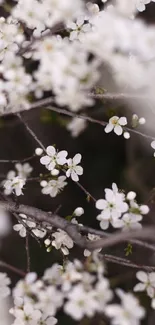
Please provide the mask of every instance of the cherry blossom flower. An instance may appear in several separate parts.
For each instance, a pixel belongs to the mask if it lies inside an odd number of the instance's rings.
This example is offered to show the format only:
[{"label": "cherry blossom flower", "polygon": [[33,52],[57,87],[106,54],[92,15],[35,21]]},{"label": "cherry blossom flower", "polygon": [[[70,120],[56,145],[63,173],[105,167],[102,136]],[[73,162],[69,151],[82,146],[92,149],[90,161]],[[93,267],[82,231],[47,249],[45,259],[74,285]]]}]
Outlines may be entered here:
[{"label": "cherry blossom flower", "polygon": [[52,197],[55,197],[67,184],[67,182],[65,182],[66,178],[65,176],[59,176],[58,179],[55,180],[51,180],[47,182],[41,181],[41,186],[43,186],[42,193],[44,194],[48,194]]},{"label": "cherry blossom flower", "polygon": [[67,250],[73,248],[73,244],[74,245],[72,240],[65,231],[64,231],[60,229],[58,229],[58,231],[52,234],[52,237],[56,238],[51,242],[52,246],[54,246],[57,250],[60,249],[62,250],[60,251],[62,251],[64,255],[68,255],[69,254],[69,250]]},{"label": "cherry blossom flower", "polygon": [[118,219],[121,217],[122,213],[126,212],[128,209],[128,205],[125,201],[125,196],[123,193],[119,193],[117,187],[115,183],[113,183],[112,186],[112,190],[110,189],[105,189],[105,199],[103,199],[97,200],[96,204],[96,208],[103,211],[97,216],[97,220],[101,221],[100,222],[100,226],[102,229],[106,229],[109,227],[109,223],[110,223],[115,227],[122,227],[122,222]]},{"label": "cherry blossom flower", "polygon": [[151,298],[153,298],[155,294],[155,272],[145,273],[147,272],[142,271],[138,271],[136,274],[137,279],[140,280],[140,284],[139,282],[134,288],[135,293],[136,292],[141,291],[146,291],[148,296]]},{"label": "cherry blossom flower", "polygon": [[113,304],[106,307],[106,314],[112,319],[112,323],[110,324],[117,325],[140,325],[140,321],[144,318],[145,314],[145,312],[144,308],[140,306],[138,301],[137,298],[132,295],[133,294],[123,292],[123,290],[117,288],[116,292],[118,296],[121,300],[121,305],[117,304]]},{"label": "cherry blossom flower", "polygon": [[16,318],[15,322],[13,323],[16,325],[20,323],[22,324],[29,325],[37,324],[41,317],[41,311],[39,310],[35,310],[31,304],[26,303],[23,307],[23,309],[15,309],[14,315]]},{"label": "cherry blossom flower", "polygon": [[91,29],[91,25],[89,23],[85,23],[84,18],[84,16],[83,18],[82,16],[77,19],[76,23],[72,22],[68,22],[67,24],[67,28],[71,30],[72,30],[69,37],[71,41],[75,40],[79,39],[77,40],[83,41],[84,39],[84,34],[90,31]]},{"label": "cherry blossom flower", "polygon": [[31,173],[33,169],[30,165],[29,163],[24,163],[23,165],[19,163],[15,164],[15,166],[19,177],[20,177],[24,179],[26,179]]},{"label": "cherry blossom flower", "polygon": [[121,220],[122,224],[122,230],[124,231],[132,229],[141,229],[142,227],[143,226],[139,223],[142,219],[142,216],[141,215],[137,215],[129,213],[125,213],[122,218]]},{"label": "cherry blossom flower", "polygon": [[73,289],[68,295],[68,297],[69,301],[65,304],[64,309],[65,312],[71,316],[72,316],[73,319],[78,320],[82,319],[85,315],[89,317],[92,317],[95,313],[96,309],[97,311],[98,306],[97,302],[95,298],[95,291],[91,290],[93,291],[86,292],[81,284],[77,285],[73,288]]},{"label": "cherry blossom flower", "polygon": [[73,181],[77,182],[79,179],[79,175],[82,175],[83,173],[83,168],[78,164],[81,162],[81,158],[82,158],[81,154],[76,154],[73,158],[72,160],[71,158],[67,160],[68,168],[67,173],[66,171],[66,176],[69,177],[71,177]]},{"label": "cherry blossom flower", "polygon": [[127,120],[126,117],[123,117],[119,118],[118,116],[114,116],[110,118],[109,121],[109,122],[105,128],[105,132],[108,133],[112,131],[113,129],[115,133],[119,136],[123,133],[123,129],[122,126],[125,126],[127,124]]},{"label": "cherry blossom flower", "polygon": [[4,273],[0,272],[0,298],[4,298],[8,296],[11,292],[10,288],[8,286],[11,282],[6,273]]},{"label": "cherry blossom flower", "polygon": [[[24,214],[19,214],[19,217],[22,219],[23,223],[19,223],[13,226],[13,229],[16,231],[18,231],[20,236],[22,237],[26,237],[27,232],[26,227],[27,225],[31,230],[37,237],[42,238],[46,235],[46,230],[44,229],[37,229],[36,223],[32,221],[27,220],[27,216]],[[23,224],[24,222],[25,226]]]},{"label": "cherry blossom flower", "polygon": [[22,190],[25,184],[25,179],[23,179],[18,176],[17,176],[7,180],[4,183],[4,189],[5,187],[4,193],[7,195],[11,195],[9,194],[14,193],[18,196],[19,196],[23,194]]},{"label": "cherry blossom flower", "polygon": [[52,146],[48,146],[46,150],[47,155],[42,157],[41,158],[40,160],[41,164],[45,165],[46,168],[51,171],[55,168],[57,164],[62,166],[63,165],[66,163],[66,157],[68,153],[64,150],[57,153],[55,148]]},{"label": "cherry blossom flower", "polygon": [[78,137],[85,129],[87,125],[87,123],[84,119],[76,118],[76,117],[72,119],[67,125],[67,131],[68,129],[71,133],[72,137]]},{"label": "cherry blossom flower", "polygon": [[[154,139],[151,143],[151,146],[154,150],[155,148],[155,141]],[[155,158],[155,151],[153,155],[154,155]]]}]

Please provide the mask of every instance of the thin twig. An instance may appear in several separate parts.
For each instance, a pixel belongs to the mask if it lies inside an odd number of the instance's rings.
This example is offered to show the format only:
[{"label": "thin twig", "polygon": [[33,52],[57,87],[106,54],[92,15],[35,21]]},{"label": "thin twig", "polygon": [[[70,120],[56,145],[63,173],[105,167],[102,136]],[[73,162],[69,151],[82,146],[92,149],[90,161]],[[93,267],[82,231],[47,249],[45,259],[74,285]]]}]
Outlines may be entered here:
[{"label": "thin twig", "polygon": [[26,273],[23,271],[17,268],[16,267],[9,264],[5,262],[0,260],[0,266],[5,268],[23,277],[25,277]]},{"label": "thin twig", "polygon": [[129,260],[125,259],[115,256],[107,254],[102,255],[101,253],[100,256],[103,256],[106,261],[109,262],[117,264],[124,266],[125,266],[137,269],[142,270],[149,272],[155,271],[155,266],[152,266],[142,265],[132,262]]},{"label": "thin twig", "polygon": [[29,274],[30,270],[30,257],[29,242],[29,235],[27,231],[26,236],[26,240],[25,245],[26,251],[27,265],[27,271]]},{"label": "thin twig", "polygon": [[12,159],[14,160],[8,159],[0,159],[0,163],[22,163],[27,162],[31,160],[35,157],[37,156],[34,154],[32,156],[22,159]]},{"label": "thin twig", "polygon": [[44,146],[40,140],[38,138],[31,128],[28,126],[27,121],[26,123],[19,112],[17,115],[18,117],[24,125],[25,126],[27,130],[35,140],[40,146],[45,152],[46,150]]}]

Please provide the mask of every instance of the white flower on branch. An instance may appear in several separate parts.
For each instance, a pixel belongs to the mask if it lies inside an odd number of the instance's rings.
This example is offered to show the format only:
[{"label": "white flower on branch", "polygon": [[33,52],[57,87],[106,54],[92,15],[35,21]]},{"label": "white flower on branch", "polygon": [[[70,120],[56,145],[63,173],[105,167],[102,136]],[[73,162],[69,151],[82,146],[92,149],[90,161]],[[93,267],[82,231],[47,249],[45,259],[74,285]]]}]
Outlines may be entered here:
[{"label": "white flower on branch", "polygon": [[33,169],[29,163],[24,163],[23,165],[19,163],[15,164],[15,166],[19,177],[20,177],[24,179],[26,179],[31,173]]},{"label": "white flower on branch", "polygon": [[118,296],[121,300],[121,305],[117,304],[113,304],[106,307],[106,313],[112,320],[112,325],[140,325],[140,321],[144,318],[145,314],[145,309],[139,305],[137,298],[132,295],[133,294],[123,292],[123,290],[117,288],[116,292]]},{"label": "white flower on branch", "polygon": [[52,197],[55,197],[58,193],[62,191],[63,189],[67,184],[67,182],[65,182],[66,178],[65,176],[59,176],[57,179],[48,181],[49,182],[43,181],[40,182],[41,186],[43,186],[42,193],[44,194],[48,194]]},{"label": "white flower on branch", "polygon": [[109,121],[109,122],[105,128],[105,132],[108,133],[112,131],[113,129],[115,133],[119,136],[123,133],[123,125],[124,127],[127,123],[127,121],[126,117],[123,117],[119,118],[118,116],[114,116],[110,118]]},{"label": "white flower on branch", "polygon": [[25,179],[23,179],[18,176],[17,176],[7,180],[4,183],[4,189],[5,187],[4,193],[7,195],[11,195],[9,194],[14,193],[18,196],[19,196],[23,194],[22,190],[26,182]]},{"label": "white flower on branch", "polygon": [[145,273],[147,272],[142,271],[138,271],[136,274],[137,279],[141,282],[139,283],[134,287],[134,291],[136,292],[140,291],[146,291],[148,296],[151,298],[153,298],[155,295],[155,272]]},{"label": "white flower on branch", "polygon": [[11,292],[10,288],[7,286],[9,286],[11,282],[6,273],[4,273],[0,272],[0,298],[4,298],[8,296]]},{"label": "white flower on branch", "polygon": [[68,168],[67,173],[66,171],[66,176],[69,177],[71,177],[73,181],[77,182],[79,179],[79,175],[82,175],[83,173],[83,168],[78,164],[81,162],[81,158],[82,158],[81,154],[76,154],[73,158],[72,160],[71,158],[67,160]]},{"label": "white flower on branch", "polygon": [[68,155],[67,151],[64,150],[57,153],[55,148],[52,146],[48,146],[46,150],[47,155],[42,157],[41,158],[40,160],[41,164],[45,165],[46,168],[51,171],[55,168],[57,164],[61,166],[65,164],[66,162],[66,156]]},{"label": "white flower on branch", "polygon": [[[13,226],[13,229],[18,232],[21,237],[26,237],[27,230],[26,229],[26,225],[32,232],[33,233],[39,238],[43,238],[46,234],[46,230],[42,228],[39,229],[34,221],[27,220],[27,216],[24,214],[19,214],[19,216],[22,220],[24,222],[20,223],[19,223]],[[25,225],[25,226],[23,225],[24,223]]]},{"label": "white flower on branch", "polygon": [[128,205],[125,201],[125,196],[123,193],[119,193],[118,190],[117,186],[114,182],[112,185],[112,190],[110,189],[105,189],[105,199],[101,199],[96,202],[96,208],[100,210],[101,210],[101,214],[98,215],[96,219],[100,221],[100,226],[103,230],[108,228],[110,223],[111,223],[113,227],[122,227],[122,222],[118,219],[121,217],[122,213],[126,212],[128,209]]},{"label": "white flower on branch", "polygon": [[78,137],[85,129],[87,125],[87,122],[83,119],[81,119],[76,117],[72,119],[67,125],[67,131],[68,129],[71,133],[72,137]]},{"label": "white flower on branch", "polygon": [[73,242],[73,241],[68,235],[66,232],[60,229],[59,228],[57,232],[56,230],[56,232],[52,234],[52,237],[56,238],[55,239],[51,241],[52,246],[54,246],[57,250],[61,249],[61,250],[64,255],[68,255],[69,253],[69,249],[73,248],[74,243]]},{"label": "white flower on branch", "polygon": [[30,303],[26,303],[23,307],[22,309],[18,308],[17,307],[14,311],[14,315],[16,319],[15,320],[14,325],[19,325],[17,324],[26,325],[37,325],[40,320],[41,316],[41,311],[39,310],[34,309],[32,305]]},{"label": "white flower on branch", "polygon": [[85,33],[89,32],[91,29],[91,25],[89,23],[85,23],[85,20],[83,16],[82,16],[77,19],[76,23],[72,22],[68,22],[67,24],[67,28],[71,30],[69,38],[72,41],[77,40],[84,41],[84,37]]},{"label": "white flower on branch", "polygon": [[76,285],[73,289],[68,295],[68,297],[69,301],[65,304],[64,309],[65,312],[70,315],[73,319],[77,320],[81,320],[85,315],[89,317],[91,317],[94,315],[98,308],[98,304],[95,298],[95,291],[85,291],[83,286],[80,284],[78,285]]}]

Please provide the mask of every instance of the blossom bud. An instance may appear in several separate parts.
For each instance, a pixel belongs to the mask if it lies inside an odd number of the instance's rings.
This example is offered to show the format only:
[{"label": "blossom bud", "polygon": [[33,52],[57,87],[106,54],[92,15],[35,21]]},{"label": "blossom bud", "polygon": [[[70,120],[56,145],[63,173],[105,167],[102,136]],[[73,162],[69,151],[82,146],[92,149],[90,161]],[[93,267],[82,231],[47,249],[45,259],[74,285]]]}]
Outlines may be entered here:
[{"label": "blossom bud", "polygon": [[127,200],[134,200],[136,196],[136,193],[132,191],[130,191],[127,195]]},{"label": "blossom bud", "polygon": [[129,139],[130,137],[130,133],[128,132],[124,132],[123,136],[124,136],[125,139]]},{"label": "blossom bud", "polygon": [[146,123],[146,119],[143,117],[142,116],[139,120],[139,124],[142,125],[144,125]]},{"label": "blossom bud", "polygon": [[149,210],[149,207],[146,205],[141,205],[140,208],[140,212],[143,214],[148,214]]},{"label": "blossom bud", "polygon": [[50,239],[46,239],[44,242],[45,246],[49,246],[51,243]]},{"label": "blossom bud", "polygon": [[40,182],[40,184],[43,188],[44,187],[47,185],[47,181],[43,180]]},{"label": "blossom bud", "polygon": [[84,215],[84,209],[82,207],[78,207],[78,209],[77,207],[73,213],[75,217],[76,215],[77,217],[82,215],[83,213]]},{"label": "blossom bud", "polygon": [[54,176],[55,176],[59,175],[59,170],[55,169],[54,169],[51,171],[51,175]]},{"label": "blossom bud", "polygon": [[36,148],[35,150],[35,154],[38,156],[42,155],[43,151],[43,149],[41,148]]}]

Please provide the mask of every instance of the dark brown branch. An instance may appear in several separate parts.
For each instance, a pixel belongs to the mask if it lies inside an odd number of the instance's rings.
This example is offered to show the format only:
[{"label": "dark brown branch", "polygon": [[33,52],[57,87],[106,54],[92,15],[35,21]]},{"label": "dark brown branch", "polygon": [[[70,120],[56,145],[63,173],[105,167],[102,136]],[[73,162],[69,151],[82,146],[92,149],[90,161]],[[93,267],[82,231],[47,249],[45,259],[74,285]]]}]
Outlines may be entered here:
[{"label": "dark brown branch", "polygon": [[[155,227],[146,227],[138,231],[117,232],[114,234],[112,234],[106,238],[102,238],[98,240],[92,242],[88,241],[85,237],[80,234],[80,227],[56,215],[49,215],[49,213],[33,207],[21,204],[17,206],[15,202],[6,202],[0,201],[0,206],[10,212],[23,213],[29,216],[34,220],[41,222],[45,222],[55,227],[63,230],[71,237],[75,244],[82,248],[86,248],[92,251],[99,248],[107,248],[132,239],[147,239],[155,242]],[[88,228],[90,232],[91,228]],[[91,229],[93,230],[95,235],[95,230]]]},{"label": "dark brown branch", "polygon": [[26,273],[23,271],[5,262],[0,260],[0,266],[5,268],[23,277],[25,277]]},{"label": "dark brown branch", "polygon": [[27,231],[26,235],[26,239],[25,246],[26,252],[27,266],[27,271],[29,274],[30,270],[30,256],[29,241],[29,235]]}]

